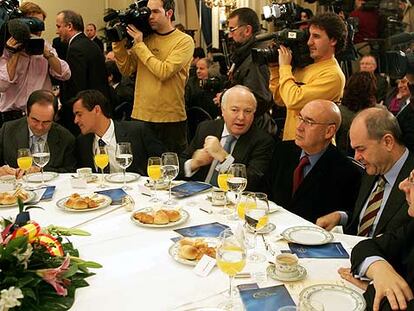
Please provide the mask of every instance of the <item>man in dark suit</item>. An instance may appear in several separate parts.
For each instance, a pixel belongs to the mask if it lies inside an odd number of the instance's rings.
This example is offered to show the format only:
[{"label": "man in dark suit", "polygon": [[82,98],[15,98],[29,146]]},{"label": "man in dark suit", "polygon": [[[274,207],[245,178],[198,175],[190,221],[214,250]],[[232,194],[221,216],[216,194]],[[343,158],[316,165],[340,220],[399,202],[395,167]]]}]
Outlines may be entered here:
[{"label": "man in dark suit", "polygon": [[[403,194],[398,189],[398,185],[409,173],[414,167],[414,157],[403,144],[401,138],[401,130],[395,117],[387,109],[377,108],[370,108],[362,111],[355,117],[351,125],[350,132],[351,145],[355,152],[355,158],[365,166],[366,175],[363,176],[357,200],[351,213],[335,212],[318,220],[317,224],[329,230],[334,226],[338,224],[346,225],[345,233],[372,237],[397,228],[409,220],[406,210],[407,206]],[[370,202],[382,178],[386,181],[383,187],[383,195],[379,203],[379,207],[372,216],[370,225],[367,218]],[[365,224],[369,224],[368,230],[364,230]]]},{"label": "man in dark suit", "polygon": [[27,104],[27,117],[22,118],[4,123],[0,131],[0,165],[7,164],[13,167],[17,167],[17,150],[20,148],[30,148],[35,141],[47,141],[50,151],[50,159],[44,169],[47,171],[66,172],[74,172],[76,164],[74,155],[75,139],[71,133],[60,125],[53,122],[57,109],[57,105],[53,93],[47,90],[36,90],[29,96]]},{"label": "man in dark suit", "polygon": [[62,84],[62,88],[60,93],[62,105],[60,112],[60,123],[76,135],[79,133],[79,129],[75,125],[73,121],[72,106],[71,98],[75,97],[79,91],[89,89],[95,89],[100,91],[109,99],[109,87],[106,76],[104,60],[104,56],[99,47],[85,36],[82,16],[70,10],[65,10],[58,13],[56,20],[57,33],[63,42],[68,44],[68,48],[66,60],[71,70],[72,74],[70,79]]},{"label": "man in dark suit", "polygon": [[292,212],[314,223],[318,217],[325,215],[340,207],[346,210],[354,204],[358,191],[360,179],[360,173],[357,167],[343,155],[337,149],[331,142],[341,122],[341,114],[336,104],[327,100],[314,100],[305,105],[298,115],[299,122],[296,127],[296,137],[294,141],[283,141],[276,146],[268,173],[265,179],[267,191],[270,199]]},{"label": "man in dark suit", "polygon": [[88,23],[85,30],[85,34],[88,38],[89,39],[97,44],[102,52],[103,54],[104,50],[104,46],[103,43],[98,37],[96,33],[96,25],[92,23]]},{"label": "man in dark suit", "polygon": [[[394,310],[414,310],[413,292],[414,286],[414,222],[412,219],[407,223],[403,224],[395,230],[387,232],[380,236],[365,240],[357,244],[352,251],[351,258],[352,268],[351,266],[352,275],[349,271],[349,268],[339,268],[339,274],[345,279],[365,290],[364,296],[367,303],[367,310],[379,310],[383,311]],[[414,171],[412,171],[409,176],[399,184],[400,190],[404,191],[406,201],[409,206],[408,211],[410,218],[414,217]],[[367,277],[373,281],[369,284],[359,279],[362,277]],[[407,213],[407,209],[403,208],[403,212]],[[353,273],[357,278],[352,277]]]},{"label": "man in dark suit", "polygon": [[78,167],[89,167],[94,168],[94,151],[102,144],[106,145],[110,163],[110,173],[122,171],[115,159],[116,144],[122,142],[130,142],[133,156],[133,162],[127,171],[137,172],[142,175],[146,175],[147,159],[152,156],[160,156],[165,150],[163,145],[156,139],[154,135],[149,129],[138,122],[126,121],[114,121],[110,118],[108,100],[98,90],[86,90],[78,93],[74,100],[73,111],[75,118],[75,122],[79,127],[82,134],[78,136],[76,140]]},{"label": "man in dark suit", "polygon": [[181,174],[194,180],[205,181],[217,186],[217,171],[229,168],[232,163],[242,163],[246,165],[248,185],[246,189],[251,190],[257,190],[259,182],[268,166],[273,149],[274,142],[270,135],[252,125],[257,104],[253,93],[246,87],[238,85],[231,88],[224,93],[221,106],[223,119],[202,122],[197,129],[196,133],[189,146],[184,152],[181,157]]}]

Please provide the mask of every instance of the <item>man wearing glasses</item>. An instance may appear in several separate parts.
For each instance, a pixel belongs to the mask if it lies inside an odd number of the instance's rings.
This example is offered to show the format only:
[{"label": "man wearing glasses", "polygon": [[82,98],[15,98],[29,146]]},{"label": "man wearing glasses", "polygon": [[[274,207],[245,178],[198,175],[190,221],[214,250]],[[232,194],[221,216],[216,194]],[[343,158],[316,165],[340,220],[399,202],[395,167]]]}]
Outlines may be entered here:
[{"label": "man wearing glasses", "polygon": [[314,100],[305,105],[298,115],[298,122],[296,128],[295,140],[281,142],[276,146],[268,173],[265,179],[267,192],[271,200],[292,212],[314,223],[317,218],[336,210],[340,207],[346,211],[353,207],[358,193],[361,173],[359,169],[331,143],[332,139],[341,123],[341,114],[336,104],[327,100]]},{"label": "man wearing glasses", "polygon": [[[346,226],[344,233],[370,237],[374,237],[399,227],[410,219],[407,214],[408,205],[404,198],[404,194],[398,190],[398,184],[409,175],[414,168],[414,157],[403,144],[401,139],[402,135],[397,119],[388,110],[381,108],[369,108],[360,112],[354,119],[350,128],[351,145],[355,152],[355,159],[364,165],[366,174],[362,177],[360,190],[354,208],[349,212],[345,213],[340,209],[317,220],[317,224],[329,230],[339,224]],[[374,205],[375,198],[379,200]]]},{"label": "man wearing glasses", "polygon": [[[11,121],[5,122],[0,130],[0,165],[6,164],[12,167],[17,167],[17,150],[21,148],[30,148],[36,142],[47,142],[50,150],[50,159],[45,167],[45,171],[68,172],[74,172],[76,163],[74,154],[75,142],[74,136],[66,129],[53,121],[57,111],[57,102],[52,92],[48,90],[37,90],[30,94],[27,103],[27,116]],[[33,167],[34,171],[37,168]]]},{"label": "man wearing glasses", "polygon": [[[260,127],[265,128],[264,119],[270,120],[270,115],[264,117],[272,107],[274,103],[272,95],[269,88],[269,82],[270,74],[267,64],[257,64],[252,62],[251,49],[262,47],[263,43],[256,42],[255,35],[261,32],[260,23],[256,12],[249,8],[240,8],[233,11],[229,16],[228,22],[229,32],[228,37],[233,40],[236,48],[231,56],[232,64],[228,76],[230,86],[239,85],[247,86],[255,95],[257,102],[257,107],[255,115],[255,123],[261,125]],[[266,130],[272,132],[271,128]]]},{"label": "man wearing glasses", "polygon": [[271,69],[271,88],[274,93],[274,97],[277,103],[286,106],[287,112],[283,135],[283,140],[290,140],[295,139],[295,129],[297,121],[297,117],[301,109],[309,102],[316,99],[322,99],[331,100],[337,102],[342,96],[345,83],[345,77],[335,57],[335,54],[341,52],[345,46],[347,30],[344,23],[339,16],[334,13],[325,13],[314,16],[310,21],[308,45],[311,59],[315,62],[303,68],[291,68],[292,54],[290,50],[282,44],[278,50],[279,55],[278,66],[274,64],[270,65]]}]

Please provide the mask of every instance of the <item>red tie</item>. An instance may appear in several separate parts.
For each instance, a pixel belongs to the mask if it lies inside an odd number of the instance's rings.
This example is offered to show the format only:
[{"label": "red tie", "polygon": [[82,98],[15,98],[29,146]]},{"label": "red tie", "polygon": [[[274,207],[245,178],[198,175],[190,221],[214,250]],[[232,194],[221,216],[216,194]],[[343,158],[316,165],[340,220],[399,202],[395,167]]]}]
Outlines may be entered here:
[{"label": "red tie", "polygon": [[294,169],[293,180],[293,184],[292,195],[294,194],[299,186],[302,182],[304,178],[304,174],[303,171],[304,167],[310,163],[307,155],[306,155],[301,158],[299,163],[295,170]]}]

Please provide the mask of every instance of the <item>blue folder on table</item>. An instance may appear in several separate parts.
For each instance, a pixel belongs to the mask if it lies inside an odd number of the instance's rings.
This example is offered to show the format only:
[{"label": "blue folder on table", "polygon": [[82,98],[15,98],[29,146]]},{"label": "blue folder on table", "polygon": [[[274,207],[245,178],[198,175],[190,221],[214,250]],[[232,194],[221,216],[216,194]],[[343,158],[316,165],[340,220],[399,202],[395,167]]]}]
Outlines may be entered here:
[{"label": "blue folder on table", "polygon": [[125,196],[129,195],[121,188],[118,188],[114,189],[110,189],[106,190],[96,191],[94,192],[96,193],[108,196],[112,199],[112,205],[122,204],[122,200]]},{"label": "blue folder on table", "polygon": [[322,245],[312,246],[304,245],[293,243],[288,243],[290,249],[292,253],[296,254],[300,258],[349,258],[349,255],[340,242],[336,242],[334,243],[329,243]]},{"label": "blue folder on table", "polygon": [[277,310],[281,307],[286,306],[295,305],[295,304],[292,298],[284,285],[274,286],[265,288],[242,290],[240,291],[240,295],[246,310],[247,311],[273,311]]},{"label": "blue folder on table", "polygon": [[226,229],[230,228],[226,225],[221,224],[217,222],[213,222],[215,223],[210,223],[177,229],[173,230],[184,237],[219,237],[220,233]]}]

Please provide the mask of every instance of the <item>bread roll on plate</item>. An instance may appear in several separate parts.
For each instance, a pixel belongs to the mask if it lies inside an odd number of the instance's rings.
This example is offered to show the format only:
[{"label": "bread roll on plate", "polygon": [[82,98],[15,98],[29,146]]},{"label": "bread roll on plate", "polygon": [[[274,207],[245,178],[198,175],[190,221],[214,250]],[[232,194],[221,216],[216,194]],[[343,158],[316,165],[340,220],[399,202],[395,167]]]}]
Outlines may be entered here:
[{"label": "bread roll on plate", "polygon": [[159,210],[155,212],[154,217],[154,224],[168,224],[169,222],[169,218],[167,214],[163,210]]}]

